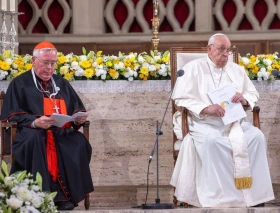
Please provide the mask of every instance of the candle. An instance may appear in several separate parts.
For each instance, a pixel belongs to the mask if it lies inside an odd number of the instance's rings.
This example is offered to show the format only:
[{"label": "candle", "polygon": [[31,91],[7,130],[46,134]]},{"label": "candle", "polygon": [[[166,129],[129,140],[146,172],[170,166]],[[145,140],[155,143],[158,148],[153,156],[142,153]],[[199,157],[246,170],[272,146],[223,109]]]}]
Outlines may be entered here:
[{"label": "candle", "polygon": [[13,11],[14,13],[15,9],[15,1],[17,0],[10,0],[10,11]]},{"label": "candle", "polygon": [[153,7],[154,16],[157,17],[158,15],[158,1],[156,0],[154,0],[153,3],[154,4]]},{"label": "candle", "polygon": [[7,0],[1,0],[1,9],[2,11],[6,11],[7,9]]}]

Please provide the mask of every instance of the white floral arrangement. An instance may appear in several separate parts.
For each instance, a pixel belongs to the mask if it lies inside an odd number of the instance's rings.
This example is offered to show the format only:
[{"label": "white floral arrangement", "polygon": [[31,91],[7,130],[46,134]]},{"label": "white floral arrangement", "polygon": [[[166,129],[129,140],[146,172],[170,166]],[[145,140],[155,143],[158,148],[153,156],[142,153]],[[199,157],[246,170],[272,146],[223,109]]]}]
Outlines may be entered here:
[{"label": "white floral arrangement", "polygon": [[273,75],[279,76],[278,74],[280,71],[280,59],[278,56],[278,52],[273,53],[275,54],[268,54],[252,55],[248,53],[247,55],[243,57],[239,55],[239,65],[244,67],[245,70],[250,79],[255,80],[261,81],[264,80],[270,80],[272,81],[276,79]]},{"label": "white floral arrangement", "polygon": [[83,55],[74,55],[73,53],[65,55],[58,53],[58,61],[56,69],[56,74],[61,76],[68,80],[72,80],[76,79],[81,80],[88,80],[86,79],[95,80],[126,80],[130,81],[137,80],[143,80],[170,79],[170,67],[169,63],[170,55],[169,50],[163,53],[159,52],[156,54],[151,50],[150,55],[145,52],[139,54],[137,53],[130,53],[126,55],[120,52],[119,52],[118,56],[111,55],[103,55],[102,51],[95,52],[91,51],[87,53],[84,47],[83,49]]},{"label": "white floral arrangement", "polygon": [[[101,50],[96,53],[92,51],[87,52],[85,48],[83,48],[83,55],[76,55],[72,53],[65,55],[59,51],[57,55],[58,59],[55,69],[55,73],[69,81],[76,80],[126,80],[130,81],[137,80],[161,80],[170,79],[170,55],[169,51],[154,53],[152,50],[149,54],[145,52],[139,53],[130,53],[127,55],[119,52],[118,56],[110,55],[104,55]],[[14,54],[7,50],[3,55],[0,55],[0,80],[11,80],[21,74],[31,69],[32,67],[32,56],[28,55],[21,56]]]},{"label": "white floral arrangement", "polygon": [[25,171],[17,172],[11,175],[8,174],[7,164],[2,160],[2,169],[3,173],[0,173],[0,213],[53,213],[58,212],[55,205],[53,200],[57,193],[57,192],[50,193],[42,191],[42,178],[38,172],[36,176],[36,181],[34,181],[31,174],[29,174]]}]

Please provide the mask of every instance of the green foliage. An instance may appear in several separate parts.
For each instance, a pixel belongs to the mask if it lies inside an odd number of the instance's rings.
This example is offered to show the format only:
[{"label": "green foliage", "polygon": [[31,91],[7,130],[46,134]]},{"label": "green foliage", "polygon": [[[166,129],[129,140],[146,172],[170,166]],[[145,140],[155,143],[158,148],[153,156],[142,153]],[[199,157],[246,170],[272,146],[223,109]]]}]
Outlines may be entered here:
[{"label": "green foliage", "polygon": [[83,55],[86,55],[86,50],[83,46],[82,49]]},{"label": "green foliage", "polygon": [[42,191],[42,177],[37,171],[36,175],[36,179],[37,183]]}]

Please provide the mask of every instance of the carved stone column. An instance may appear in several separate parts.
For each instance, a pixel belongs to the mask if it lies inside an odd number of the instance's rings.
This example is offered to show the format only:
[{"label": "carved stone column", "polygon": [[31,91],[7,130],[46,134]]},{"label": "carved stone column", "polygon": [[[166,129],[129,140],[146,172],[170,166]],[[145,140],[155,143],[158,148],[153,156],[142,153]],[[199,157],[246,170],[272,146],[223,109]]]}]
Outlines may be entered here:
[{"label": "carved stone column", "polygon": [[73,17],[73,34],[85,35],[96,34],[102,34],[104,31],[104,14],[103,16],[104,9],[104,5],[105,1],[87,0],[79,1],[74,0],[72,1]]},{"label": "carved stone column", "polygon": [[196,32],[208,32],[213,30],[213,15],[212,11],[213,5],[212,7],[213,1],[211,0],[206,0],[208,1],[202,0],[195,0],[195,24]]}]

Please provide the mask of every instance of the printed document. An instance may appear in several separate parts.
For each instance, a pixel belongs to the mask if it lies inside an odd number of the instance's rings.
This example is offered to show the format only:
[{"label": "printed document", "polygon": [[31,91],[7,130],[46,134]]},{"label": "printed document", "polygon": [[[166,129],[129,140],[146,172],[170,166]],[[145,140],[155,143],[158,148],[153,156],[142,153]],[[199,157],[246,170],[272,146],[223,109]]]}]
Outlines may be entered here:
[{"label": "printed document", "polygon": [[62,114],[54,113],[49,117],[55,120],[55,123],[53,125],[58,127],[62,127],[65,123],[73,121],[75,121],[76,118],[81,116],[85,116],[88,114],[84,112],[79,112],[75,113],[75,114],[71,116]]},{"label": "printed document", "polygon": [[243,118],[247,116],[247,115],[241,103],[235,103],[231,102],[232,97],[236,94],[234,88],[231,84],[221,88],[218,88],[208,93],[209,96],[211,100],[214,104],[219,104],[225,110],[225,114],[222,118],[223,123],[226,125]]}]

